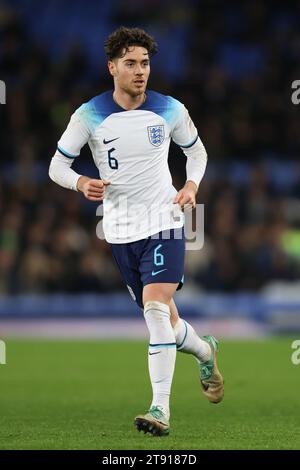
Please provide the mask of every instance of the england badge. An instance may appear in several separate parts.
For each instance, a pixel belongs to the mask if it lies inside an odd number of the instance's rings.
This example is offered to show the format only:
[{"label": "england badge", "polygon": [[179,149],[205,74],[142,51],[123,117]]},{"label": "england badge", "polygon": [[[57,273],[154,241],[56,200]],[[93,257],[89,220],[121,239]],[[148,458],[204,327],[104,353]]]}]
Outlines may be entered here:
[{"label": "england badge", "polygon": [[163,142],[165,137],[164,126],[165,125],[158,125],[156,126],[149,126],[147,127],[149,140],[151,144],[157,147],[161,145]]}]

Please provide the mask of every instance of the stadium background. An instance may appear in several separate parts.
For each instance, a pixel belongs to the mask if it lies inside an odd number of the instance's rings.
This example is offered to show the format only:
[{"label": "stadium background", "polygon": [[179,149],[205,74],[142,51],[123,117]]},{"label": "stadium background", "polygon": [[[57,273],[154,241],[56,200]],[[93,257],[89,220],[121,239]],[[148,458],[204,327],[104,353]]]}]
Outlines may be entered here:
[{"label": "stadium background", "polygon": [[[205,245],[200,252],[187,251],[184,288],[177,298],[183,317],[190,317],[200,333],[213,332],[221,337],[255,338],[270,334],[289,333],[295,340],[300,331],[300,163],[300,108],[291,103],[291,83],[300,77],[299,59],[300,53],[300,11],[298,2],[274,3],[247,0],[242,2],[144,0],[64,1],[11,0],[0,4],[0,79],[5,81],[7,89],[6,105],[0,107],[0,338],[6,339],[9,353],[10,338],[23,337],[146,338],[147,333],[141,313],[131,299],[114,265],[108,245],[96,237],[96,204],[85,200],[81,195],[60,188],[49,180],[48,167],[58,140],[77,105],[113,86],[107,68],[102,43],[109,33],[120,25],[143,27],[157,38],[159,53],[153,58],[149,88],[172,95],[186,104],[208,152],[208,167],[198,195],[198,202],[205,204]],[[185,156],[172,144],[170,154],[170,165],[175,185],[178,189],[185,180]],[[11,358],[38,358],[48,343],[45,338],[38,348],[30,343],[12,342]],[[89,150],[85,148],[73,168],[86,175],[97,176]],[[282,361],[274,358],[274,369],[290,364],[291,340],[268,354],[270,358],[280,350]],[[291,376],[284,379],[292,394],[295,383],[295,366]],[[56,367],[49,359],[39,365],[46,370]],[[288,446],[291,442],[288,426],[283,430]],[[3,447],[19,446],[12,441],[3,441]],[[253,357],[253,351],[245,340],[249,357]],[[8,363],[0,372],[9,376]],[[242,343],[232,350],[238,355]],[[3,387],[2,401],[8,399]],[[71,445],[62,440],[61,446]]]}]

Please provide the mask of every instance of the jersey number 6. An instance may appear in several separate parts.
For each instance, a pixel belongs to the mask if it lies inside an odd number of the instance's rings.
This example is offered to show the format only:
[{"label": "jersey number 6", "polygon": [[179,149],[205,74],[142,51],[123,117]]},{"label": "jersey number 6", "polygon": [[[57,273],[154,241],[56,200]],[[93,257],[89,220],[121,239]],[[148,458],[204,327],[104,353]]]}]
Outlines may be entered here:
[{"label": "jersey number 6", "polygon": [[163,246],[160,244],[155,248],[154,253],[154,262],[155,266],[160,266],[164,265],[164,256],[160,253],[158,253],[158,250]]},{"label": "jersey number 6", "polygon": [[112,152],[116,151],[115,150],[115,148],[113,148],[108,150],[108,160],[110,168],[114,170],[118,169],[118,163],[117,159],[111,156]]}]

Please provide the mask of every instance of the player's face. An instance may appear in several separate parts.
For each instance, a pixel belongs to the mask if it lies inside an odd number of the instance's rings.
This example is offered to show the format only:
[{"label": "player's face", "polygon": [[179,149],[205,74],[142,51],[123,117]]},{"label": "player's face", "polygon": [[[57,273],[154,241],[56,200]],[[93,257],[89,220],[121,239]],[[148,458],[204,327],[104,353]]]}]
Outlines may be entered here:
[{"label": "player's face", "polygon": [[124,56],[109,62],[109,69],[114,78],[115,86],[125,92],[134,97],[142,94],[145,92],[150,72],[150,64],[148,50],[139,46],[131,46]]}]

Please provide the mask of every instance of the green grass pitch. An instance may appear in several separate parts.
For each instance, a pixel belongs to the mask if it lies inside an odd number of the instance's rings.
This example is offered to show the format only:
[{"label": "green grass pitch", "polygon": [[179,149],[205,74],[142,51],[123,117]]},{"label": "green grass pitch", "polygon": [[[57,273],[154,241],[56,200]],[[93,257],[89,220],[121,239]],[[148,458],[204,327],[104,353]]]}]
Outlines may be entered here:
[{"label": "green grass pitch", "polygon": [[257,341],[220,341],[219,366],[225,377],[225,397],[223,402],[217,405],[209,404],[201,393],[196,362],[191,356],[178,353],[171,400],[171,431],[169,436],[160,438],[137,432],[133,425],[134,415],[147,411],[151,396],[147,368],[147,343],[139,341],[28,341],[6,340],[7,364],[0,366],[0,406],[1,410],[0,449],[143,449],[147,450],[231,449],[300,449],[299,403],[300,391],[300,367],[291,363],[291,339],[282,338]]}]

